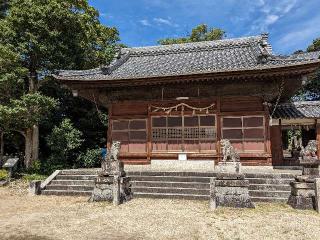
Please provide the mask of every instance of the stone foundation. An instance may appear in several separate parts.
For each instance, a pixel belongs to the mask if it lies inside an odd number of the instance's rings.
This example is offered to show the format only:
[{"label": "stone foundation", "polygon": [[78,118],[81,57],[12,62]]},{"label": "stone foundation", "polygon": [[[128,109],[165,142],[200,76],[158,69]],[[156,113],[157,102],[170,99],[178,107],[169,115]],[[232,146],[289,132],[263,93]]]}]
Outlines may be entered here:
[{"label": "stone foundation", "polygon": [[113,202],[114,205],[118,205],[131,199],[132,198],[130,182],[130,178],[128,177],[121,177],[117,175],[113,176],[99,176],[95,179],[95,183],[93,192],[90,201],[104,201]]},{"label": "stone foundation", "polygon": [[239,162],[219,162],[215,169],[217,172],[226,173],[240,173],[241,171],[241,163]]},{"label": "stone foundation", "polygon": [[253,204],[249,195],[249,191],[248,189],[249,185],[249,181],[245,179],[244,174],[234,173],[218,173],[216,178],[212,178],[210,184],[211,182],[210,191],[210,203],[211,209],[213,209],[220,206],[224,207],[245,208],[255,208],[254,204]]},{"label": "stone foundation", "polygon": [[316,197],[316,183],[315,185],[316,178],[319,178],[320,173],[320,169],[319,167],[320,161],[313,159],[302,159],[299,164],[303,166],[303,170],[302,175],[295,177],[295,181],[290,183],[291,187],[291,194],[288,200],[289,205],[296,209],[316,209],[317,198]]}]

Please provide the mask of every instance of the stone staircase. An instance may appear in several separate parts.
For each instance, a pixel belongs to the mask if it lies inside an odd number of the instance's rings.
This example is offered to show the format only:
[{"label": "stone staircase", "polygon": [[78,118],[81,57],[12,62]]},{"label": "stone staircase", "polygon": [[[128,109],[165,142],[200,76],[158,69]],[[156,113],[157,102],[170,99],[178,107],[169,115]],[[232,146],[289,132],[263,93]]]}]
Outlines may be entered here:
[{"label": "stone staircase", "polygon": [[[133,196],[137,198],[158,198],[202,200],[209,200],[210,177],[214,177],[216,173],[194,172],[127,172],[131,179]],[[246,179],[250,180],[249,193],[254,202],[286,202],[290,194],[291,189],[289,183],[294,180],[294,175],[287,173],[270,173],[266,174],[258,173],[246,173]],[[97,169],[81,169],[77,170],[62,170],[46,187],[41,193],[45,195],[59,195],[82,196],[90,196],[93,189],[93,181],[97,174]]]},{"label": "stone staircase", "polygon": [[63,170],[46,186],[44,190],[42,190],[41,194],[46,195],[56,195],[77,196],[90,196],[93,190],[94,184],[94,180],[97,175],[97,171],[93,169],[84,170],[80,169],[78,170]]}]

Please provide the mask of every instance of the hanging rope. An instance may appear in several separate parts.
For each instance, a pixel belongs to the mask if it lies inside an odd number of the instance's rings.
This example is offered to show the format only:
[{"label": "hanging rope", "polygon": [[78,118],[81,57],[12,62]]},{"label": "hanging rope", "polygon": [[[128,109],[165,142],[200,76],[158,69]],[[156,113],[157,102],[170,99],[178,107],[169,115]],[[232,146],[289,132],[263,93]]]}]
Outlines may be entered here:
[{"label": "hanging rope", "polygon": [[272,119],[272,118],[280,101],[284,88],[284,80],[283,78],[280,86],[279,91],[279,92],[276,102],[274,106],[274,108],[270,116],[271,121]]},{"label": "hanging rope", "polygon": [[98,117],[100,121],[103,125],[106,125],[106,120],[103,119],[103,115],[105,115],[99,110],[96,100],[95,95],[93,92],[92,95],[95,105],[98,116]]},{"label": "hanging rope", "polygon": [[184,112],[185,108],[193,110],[194,115],[196,110],[201,112],[206,111],[206,114],[208,114],[210,109],[214,109],[215,105],[215,103],[214,103],[209,106],[201,108],[191,106],[185,103],[181,103],[171,107],[159,107],[151,105],[151,108],[152,112],[157,112],[162,111],[168,114],[169,114],[173,111],[178,111],[180,107],[182,112],[183,110]]}]

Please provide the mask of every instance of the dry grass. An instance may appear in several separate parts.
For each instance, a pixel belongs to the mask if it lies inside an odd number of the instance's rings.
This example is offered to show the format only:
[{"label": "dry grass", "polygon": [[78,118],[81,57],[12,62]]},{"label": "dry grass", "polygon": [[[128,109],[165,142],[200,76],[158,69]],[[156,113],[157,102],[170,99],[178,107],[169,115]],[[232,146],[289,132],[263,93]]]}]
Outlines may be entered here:
[{"label": "dry grass", "polygon": [[221,208],[214,212],[209,210],[207,202],[173,200],[134,199],[128,203],[115,207],[108,203],[88,203],[86,198],[37,196],[33,197],[27,195],[25,189],[26,184],[20,183],[10,187],[0,188],[0,239],[11,239],[15,240],[22,239],[30,240],[51,239],[108,239],[226,239],[320,239],[320,216],[314,211],[296,211],[285,205],[273,204],[259,204],[256,209],[235,209]]}]

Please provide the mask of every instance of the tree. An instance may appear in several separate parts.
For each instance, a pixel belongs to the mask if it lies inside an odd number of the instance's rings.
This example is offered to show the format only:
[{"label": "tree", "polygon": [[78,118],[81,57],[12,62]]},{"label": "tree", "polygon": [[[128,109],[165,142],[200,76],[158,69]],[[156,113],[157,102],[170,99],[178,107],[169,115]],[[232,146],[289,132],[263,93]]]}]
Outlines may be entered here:
[{"label": "tree", "polygon": [[[1,92],[0,99],[0,106],[9,103],[11,99],[20,96],[23,91],[23,87],[24,79],[27,75],[27,70],[21,66],[19,55],[15,53],[12,49],[13,47],[9,45],[0,45],[0,94]],[[4,137],[5,129],[0,125],[0,160],[4,154]]]},{"label": "tree", "polygon": [[225,32],[222,29],[218,28],[210,28],[205,24],[201,24],[192,29],[192,31],[190,35],[186,37],[176,38],[168,38],[159,40],[158,43],[162,45],[166,45],[173,44],[182,43],[199,42],[203,41],[220,40],[225,36]]},{"label": "tree", "polygon": [[[295,98],[305,100],[320,100],[320,69],[319,69],[309,82],[305,85],[303,87]],[[313,40],[313,43],[307,47],[307,52],[318,51],[320,51],[320,38],[316,38],[318,39]]]},{"label": "tree", "polygon": [[312,41],[314,42],[309,46],[308,45],[307,51],[309,52],[316,51],[320,51],[320,38],[318,38]]},{"label": "tree", "polygon": [[[37,92],[43,79],[49,74],[56,69],[83,69],[92,67],[101,64],[106,64],[113,56],[113,47],[119,39],[118,32],[115,28],[110,28],[102,25],[99,21],[99,14],[93,7],[89,6],[87,0],[11,0],[10,7],[5,18],[0,21],[0,44],[11,44],[19,56],[22,66],[28,70],[26,93],[32,94]],[[39,151],[39,134],[38,125],[36,124],[27,129],[31,137],[32,151],[29,162],[38,159]]]},{"label": "tree", "polygon": [[4,132],[16,131],[20,133],[24,136],[25,140],[25,165],[28,169],[32,165],[31,158],[32,152],[37,150],[33,149],[36,146],[32,144],[32,134],[31,127],[37,124],[46,117],[49,112],[57,106],[57,101],[49,97],[44,96],[38,93],[28,94],[22,96],[21,99],[16,99],[10,100],[10,103],[6,105],[0,105],[0,128]]},{"label": "tree", "polygon": [[82,136],[82,132],[75,128],[74,127],[70,119],[64,119],[60,125],[55,127],[52,132],[47,138],[47,143],[51,151],[51,156],[49,160],[50,167],[48,168],[61,164],[61,168],[62,167],[68,166],[68,162],[72,156],[74,151],[81,146],[83,141]]}]

